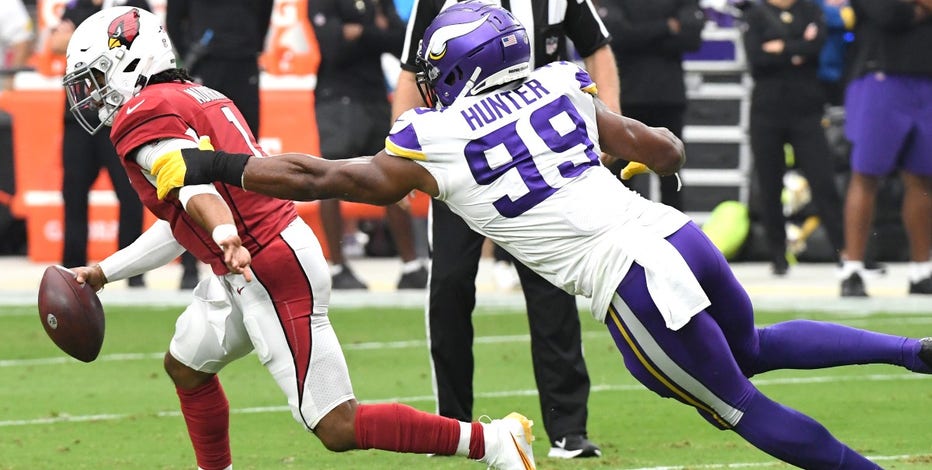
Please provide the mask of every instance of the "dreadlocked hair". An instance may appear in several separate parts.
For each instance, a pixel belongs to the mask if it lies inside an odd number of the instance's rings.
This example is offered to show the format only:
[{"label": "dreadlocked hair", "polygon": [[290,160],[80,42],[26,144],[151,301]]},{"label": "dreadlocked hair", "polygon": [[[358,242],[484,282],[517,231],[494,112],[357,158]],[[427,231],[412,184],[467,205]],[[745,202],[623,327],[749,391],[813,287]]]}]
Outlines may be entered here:
[{"label": "dreadlocked hair", "polygon": [[159,72],[151,76],[145,85],[150,85],[175,82],[193,82],[194,80],[185,68],[173,68]]}]

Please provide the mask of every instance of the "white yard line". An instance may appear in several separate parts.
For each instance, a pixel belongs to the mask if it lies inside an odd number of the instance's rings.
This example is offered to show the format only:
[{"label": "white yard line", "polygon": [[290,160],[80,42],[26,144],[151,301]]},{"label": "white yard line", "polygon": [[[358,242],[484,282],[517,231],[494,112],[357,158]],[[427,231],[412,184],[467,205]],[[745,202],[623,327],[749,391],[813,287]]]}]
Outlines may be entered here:
[{"label": "white yard line", "polygon": [[[774,379],[751,379],[756,386],[774,385],[797,385],[869,381],[931,380],[932,375],[904,374],[883,374],[784,378]],[[99,414],[74,416],[63,413],[57,416],[38,418],[0,421],[0,428],[7,427],[95,421],[111,421],[132,418],[138,419],[143,416],[138,414]],[[591,393],[619,392],[650,392],[640,384],[596,384],[591,387]],[[434,401],[434,395],[419,395],[421,396],[393,397],[365,400],[360,400],[361,403],[418,403]],[[526,389],[476,393],[477,398],[501,398],[537,395],[537,389]],[[232,414],[247,414],[289,412],[288,406],[266,406],[231,409]],[[156,417],[171,417],[180,416],[179,411],[162,411],[155,413]]]}]

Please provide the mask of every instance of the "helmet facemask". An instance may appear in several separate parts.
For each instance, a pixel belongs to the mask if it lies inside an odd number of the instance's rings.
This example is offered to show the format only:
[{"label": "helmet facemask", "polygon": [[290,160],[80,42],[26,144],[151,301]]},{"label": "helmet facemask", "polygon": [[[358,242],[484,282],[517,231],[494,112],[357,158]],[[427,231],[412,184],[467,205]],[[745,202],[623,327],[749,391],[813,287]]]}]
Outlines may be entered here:
[{"label": "helmet facemask", "polygon": [[437,94],[434,90],[434,86],[439,78],[440,72],[439,70],[419,54],[416,58],[416,62],[420,70],[416,74],[416,82],[418,90],[423,100],[427,107],[433,108],[438,104]]},{"label": "helmet facemask", "polygon": [[[65,76],[63,81],[70,110],[82,127],[91,134],[98,132],[102,127],[111,125],[114,117],[125,100],[124,95],[118,90],[110,86],[106,78],[115,63],[105,55],[101,55],[91,63],[83,66],[77,66],[73,72]],[[91,118],[91,112],[96,112],[97,120]]]}]

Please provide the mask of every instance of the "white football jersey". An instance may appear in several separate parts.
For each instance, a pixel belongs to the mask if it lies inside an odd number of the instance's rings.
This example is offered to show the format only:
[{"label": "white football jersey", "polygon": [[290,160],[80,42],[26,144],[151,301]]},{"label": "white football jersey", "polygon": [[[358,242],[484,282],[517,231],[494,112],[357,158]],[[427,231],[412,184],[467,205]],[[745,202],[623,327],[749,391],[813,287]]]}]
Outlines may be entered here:
[{"label": "white football jersey", "polygon": [[[556,62],[534,70],[524,82],[478,96],[460,98],[445,109],[416,108],[404,113],[396,122],[385,144],[389,154],[414,160],[428,170],[438,182],[440,198],[472,228],[491,239],[546,279],[572,294],[592,297],[592,314],[602,321],[615,290],[634,261],[645,267],[650,285],[652,271],[661,277],[659,289],[686,284],[702,290],[677,251],[664,239],[687,223],[689,218],[675,209],[647,200],[627,188],[599,162],[600,150],[594,99],[595,86],[588,74],[571,62]],[[691,281],[659,267],[666,264],[668,268],[684,268]],[[693,309],[694,297],[688,297],[686,309]]]}]

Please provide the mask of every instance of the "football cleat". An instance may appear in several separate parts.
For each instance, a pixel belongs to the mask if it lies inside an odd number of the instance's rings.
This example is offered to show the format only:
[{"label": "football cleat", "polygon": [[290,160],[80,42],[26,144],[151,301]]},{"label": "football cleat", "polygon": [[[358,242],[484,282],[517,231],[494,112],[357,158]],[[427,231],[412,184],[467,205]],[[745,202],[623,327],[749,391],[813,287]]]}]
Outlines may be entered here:
[{"label": "football cleat", "polygon": [[910,282],[909,290],[909,294],[926,294],[924,295],[932,294],[932,275],[931,275],[917,282]]},{"label": "football cleat", "polygon": [[921,347],[918,355],[921,360],[932,370],[932,337],[927,337],[920,340]]},{"label": "football cleat", "polygon": [[351,290],[358,289],[365,290],[369,287],[358,278],[352,270],[344,264],[337,273],[332,275],[332,289],[337,290]]},{"label": "football cleat", "polygon": [[485,440],[485,456],[479,460],[487,464],[489,469],[508,470],[535,470],[536,466],[531,443],[534,439],[532,432],[533,421],[518,413],[512,412],[504,418],[493,420],[489,423],[483,423]]},{"label": "football cleat", "polygon": [[423,289],[426,287],[428,279],[428,272],[425,266],[422,265],[420,268],[414,271],[402,274],[397,284],[397,289],[401,290],[408,289]]},{"label": "football cleat", "polygon": [[602,453],[598,446],[591,442],[583,435],[570,435],[554,441],[548,455],[551,458],[559,458],[566,459],[596,457],[601,457]]},{"label": "football cleat", "polygon": [[868,296],[865,290],[864,282],[859,273],[855,272],[848,277],[842,280],[841,285],[841,297],[866,297]]}]

